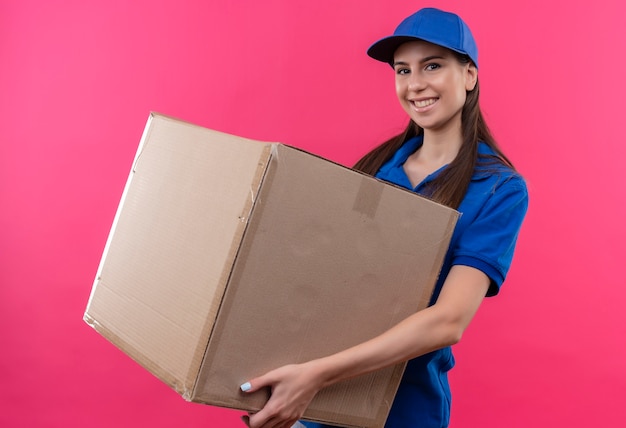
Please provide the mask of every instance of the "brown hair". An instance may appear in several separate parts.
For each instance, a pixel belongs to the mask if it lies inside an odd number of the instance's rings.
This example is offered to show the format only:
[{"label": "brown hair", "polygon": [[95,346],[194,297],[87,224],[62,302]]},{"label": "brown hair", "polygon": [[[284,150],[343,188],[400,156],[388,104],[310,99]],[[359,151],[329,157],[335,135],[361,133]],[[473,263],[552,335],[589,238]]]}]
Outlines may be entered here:
[{"label": "brown hair", "polygon": [[[466,193],[475,168],[479,161],[478,150],[478,142],[481,141],[487,144],[496,154],[495,158],[491,157],[490,162],[496,162],[513,168],[512,164],[499,148],[486,123],[479,106],[479,85],[478,80],[473,90],[468,92],[461,116],[463,141],[457,157],[427,186],[427,195],[435,201],[455,209],[458,208]],[[383,164],[388,161],[404,142],[413,137],[423,134],[423,129],[411,120],[404,131],[384,142],[361,158],[352,168],[374,176]],[[458,59],[463,62],[470,59]]]}]

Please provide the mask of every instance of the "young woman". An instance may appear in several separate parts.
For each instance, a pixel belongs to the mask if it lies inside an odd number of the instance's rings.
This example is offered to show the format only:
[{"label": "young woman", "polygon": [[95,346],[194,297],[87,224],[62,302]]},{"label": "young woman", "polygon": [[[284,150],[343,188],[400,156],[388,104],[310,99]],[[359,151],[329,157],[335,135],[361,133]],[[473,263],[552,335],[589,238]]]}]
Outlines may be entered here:
[{"label": "young woman", "polygon": [[[448,427],[450,410],[450,393],[446,373],[455,365],[450,346],[458,342],[484,297],[497,294],[509,268],[519,230],[527,209],[528,197],[525,183],[496,144],[485,122],[479,107],[478,60],[476,43],[467,25],[456,15],[427,7],[403,20],[393,35],[377,42],[369,48],[368,55],[393,67],[398,99],[411,121],[404,132],[379,146],[360,160],[355,168],[384,180],[402,186],[459,210],[462,214],[457,225],[429,308],[412,315],[380,336],[336,354],[305,363],[281,367],[242,385],[242,390],[252,392],[265,387],[271,387],[271,397],[262,410],[248,417],[251,428],[287,428],[297,422],[317,392],[328,385],[403,361],[409,361],[386,424],[387,428],[412,427]],[[301,422],[309,428],[324,426],[316,423]]]}]

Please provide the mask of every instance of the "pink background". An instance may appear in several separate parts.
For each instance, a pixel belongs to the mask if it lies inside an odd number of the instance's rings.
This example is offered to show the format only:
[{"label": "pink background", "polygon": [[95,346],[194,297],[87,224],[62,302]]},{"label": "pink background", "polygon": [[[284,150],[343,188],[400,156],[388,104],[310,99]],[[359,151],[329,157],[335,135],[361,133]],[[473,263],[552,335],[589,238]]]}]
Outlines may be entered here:
[{"label": "pink background", "polygon": [[140,426],[239,427],[239,412],[188,403],[90,329],[81,319],[103,248],[142,130],[151,109],[211,128],[251,138],[284,142],[348,165],[376,143],[401,129],[406,122],[395,98],[391,69],[368,59],[364,52],[371,42],[393,30],[398,21],[421,6],[433,5],[459,12],[473,28],[480,47],[482,105],[497,138],[528,181],[532,201],[509,278],[500,296],[486,301],[456,352],[458,364],[451,377],[454,392],[453,427],[575,427],[620,426],[626,418],[625,281],[623,276],[625,187],[624,168],[625,34],[623,20],[626,9],[619,0],[575,2],[474,0],[470,2],[362,0],[170,1],[0,0],[0,419],[1,427],[83,427]]}]

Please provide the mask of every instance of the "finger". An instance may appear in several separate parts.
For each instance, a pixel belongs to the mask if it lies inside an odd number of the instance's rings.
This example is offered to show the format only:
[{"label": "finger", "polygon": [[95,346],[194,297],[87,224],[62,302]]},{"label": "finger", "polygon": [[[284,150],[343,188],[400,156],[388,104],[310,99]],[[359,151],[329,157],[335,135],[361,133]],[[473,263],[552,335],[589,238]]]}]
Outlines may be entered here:
[{"label": "finger", "polygon": [[257,391],[267,386],[271,386],[272,382],[267,375],[263,375],[265,376],[258,377],[250,380],[240,385],[240,390],[245,393],[252,393]]},{"label": "finger", "polygon": [[293,418],[286,421],[282,418],[278,416],[272,416],[265,420],[261,419],[255,419],[257,414],[249,414],[250,417],[249,422],[249,427],[258,428],[291,428],[298,420],[298,418]]},{"label": "finger", "polygon": [[283,428],[284,420],[273,414],[267,409],[265,408],[260,411],[256,413],[252,414],[248,413],[249,419],[249,427],[254,428]]},{"label": "finger", "polygon": [[292,424],[281,419],[277,417],[270,419],[264,426],[264,427],[271,428],[291,428]]},{"label": "finger", "polygon": [[[251,428],[269,428],[273,425],[270,425],[272,418],[268,419],[260,412],[255,414],[249,414],[248,417],[248,426]],[[261,414],[259,417],[259,413]]]},{"label": "finger", "polygon": [[248,381],[240,385],[240,390],[245,393],[250,393],[255,391],[255,389],[253,389],[252,382],[250,381]]}]

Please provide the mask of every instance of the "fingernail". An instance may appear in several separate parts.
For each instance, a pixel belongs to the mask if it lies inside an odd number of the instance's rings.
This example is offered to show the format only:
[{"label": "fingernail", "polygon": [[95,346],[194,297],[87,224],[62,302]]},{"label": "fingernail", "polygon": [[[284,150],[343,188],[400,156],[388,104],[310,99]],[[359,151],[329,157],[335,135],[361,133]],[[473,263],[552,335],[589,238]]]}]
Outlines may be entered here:
[{"label": "fingernail", "polygon": [[251,385],[250,382],[246,382],[240,386],[241,391],[246,392],[250,390],[251,389]]}]

